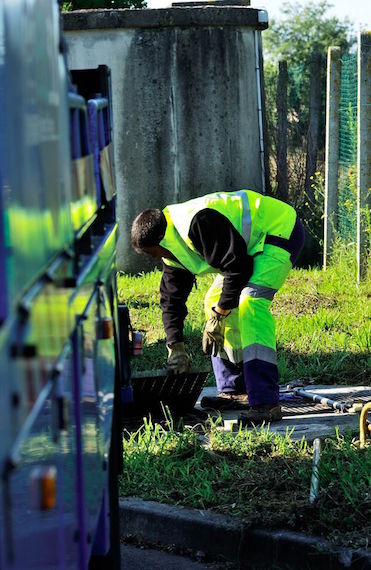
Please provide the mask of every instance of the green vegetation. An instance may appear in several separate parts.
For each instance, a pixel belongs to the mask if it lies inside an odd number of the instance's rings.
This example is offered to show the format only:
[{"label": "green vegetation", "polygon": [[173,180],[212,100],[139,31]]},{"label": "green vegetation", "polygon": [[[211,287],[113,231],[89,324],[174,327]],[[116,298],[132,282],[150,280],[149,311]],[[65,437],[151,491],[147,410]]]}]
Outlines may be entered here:
[{"label": "green vegetation", "polygon": [[[266,145],[269,156],[270,177],[273,195],[291,203],[296,209],[303,220],[310,235],[307,245],[306,256],[307,263],[319,260],[322,247],[322,221],[323,207],[320,208],[308,179],[313,176],[316,169],[323,178],[324,168],[326,78],[327,51],[330,46],[339,46],[343,59],[344,54],[355,47],[356,34],[352,24],[348,18],[341,20],[329,12],[334,5],[326,0],[306,2],[283,2],[279,19],[270,21],[269,29],[263,32],[264,62],[264,78],[266,99],[267,136]],[[281,91],[278,98],[278,61],[287,62],[287,116],[288,122],[286,133],[287,139],[287,181],[278,188],[277,171],[278,150],[283,143],[277,139],[279,135],[277,108],[285,102],[286,98]],[[311,59],[316,54],[315,84],[319,85],[318,101],[312,100],[310,111],[310,94],[314,92],[314,82],[310,87]],[[310,114],[312,123],[311,130],[316,123],[318,129],[318,139],[312,140],[313,133],[308,131]],[[316,143],[316,151],[307,156],[311,140]],[[341,137],[347,136],[348,125],[343,121]],[[341,220],[336,220],[337,229],[342,231],[343,225]],[[341,195],[338,208],[345,215],[342,205]],[[341,235],[348,236],[348,232]]]},{"label": "green vegetation", "polygon": [[[355,547],[366,547],[371,531],[371,446],[359,450],[350,434],[325,440],[319,466],[320,492],[315,504],[309,502],[313,448],[305,440],[295,441],[292,433],[277,435],[264,428],[255,431],[241,430],[237,434],[220,430],[220,420],[208,420],[206,427],[197,426],[193,429],[182,426],[175,427],[170,419],[163,426],[147,419],[136,433],[126,433],[124,440],[125,467],[121,482],[121,495],[137,495],[144,499],[211,510],[238,517],[247,524],[276,528],[287,528],[323,536],[335,543]],[[370,357],[371,331],[370,280],[356,286],[353,246],[339,244],[329,271],[295,269],[271,306],[277,321],[279,365],[282,383],[303,376],[318,383],[370,384]],[[145,331],[144,355],[132,361],[137,369],[164,368],[166,360],[166,351],[159,304],[160,271],[132,277],[123,275],[119,277],[119,297],[130,306],[133,327]],[[213,278],[209,276],[199,281],[188,302],[189,314],[185,325],[186,344],[196,368],[210,366],[201,351],[201,335],[204,323],[202,299]]]},{"label": "green vegetation", "polygon": [[[263,37],[264,57],[265,62],[264,71],[267,100],[266,104],[270,143],[274,149],[276,139],[275,128],[277,120],[276,95],[277,83],[278,61],[282,60],[287,62],[289,78],[288,85],[289,147],[290,152],[298,150],[302,143],[302,138],[307,136],[309,104],[309,83],[311,58],[314,51],[321,55],[322,65],[318,72],[318,79],[321,83],[321,96],[322,108],[320,149],[324,148],[324,116],[327,50],[331,46],[340,46],[343,55],[355,45],[356,35],[352,24],[349,19],[340,20],[336,17],[331,17],[328,13],[333,4],[325,0],[317,2],[313,1],[305,4],[298,2],[287,2],[282,5],[280,20],[272,19],[268,30],[264,31]],[[294,190],[298,191],[302,186],[298,187]]]},{"label": "green vegetation", "polygon": [[124,471],[120,485],[122,496],[135,495],[144,499],[214,511],[237,517],[248,525],[263,526],[267,528],[287,528],[323,536],[339,544],[365,548],[371,532],[371,504],[370,497],[371,475],[371,446],[359,450],[349,435],[326,440],[319,466],[319,494],[316,503],[309,503],[309,496],[312,467],[312,446],[303,441],[294,441],[289,433],[284,436],[274,434],[265,428],[254,431],[241,430],[237,433],[225,432],[218,429],[218,420],[204,430],[209,445],[205,448],[195,430],[187,427],[177,433],[170,421],[164,428],[147,420],[135,434],[126,434],[124,441]]},{"label": "green vegetation", "polygon": [[273,19],[270,23],[269,29],[263,34],[265,54],[270,61],[277,61],[285,58],[291,65],[309,65],[312,52],[319,51],[326,57],[328,47],[334,45],[339,46],[344,53],[355,41],[355,30],[349,18],[342,20],[329,15],[329,10],[334,4],[326,0],[303,3],[299,2],[284,2],[281,9],[281,16],[279,20]]},{"label": "green vegetation", "polygon": [[[272,303],[272,311],[276,318],[277,330],[278,359],[281,382],[285,383],[299,377],[307,377],[318,383],[370,384],[371,310],[371,287],[369,279],[357,287],[355,277],[354,246],[344,244],[337,247],[332,266],[325,273],[320,269],[296,269],[292,271],[287,281]],[[160,271],[156,271],[134,277],[123,275],[118,278],[119,299],[128,304],[134,329],[143,330],[145,337],[143,355],[132,360],[134,370],[143,370],[164,368],[166,361],[166,349],[159,302]],[[192,368],[197,369],[210,369],[209,359],[202,354],[201,339],[204,323],[203,302],[204,296],[212,281],[212,275],[198,279],[198,289],[193,289],[187,304],[189,313],[185,323],[185,344],[192,358]]]}]

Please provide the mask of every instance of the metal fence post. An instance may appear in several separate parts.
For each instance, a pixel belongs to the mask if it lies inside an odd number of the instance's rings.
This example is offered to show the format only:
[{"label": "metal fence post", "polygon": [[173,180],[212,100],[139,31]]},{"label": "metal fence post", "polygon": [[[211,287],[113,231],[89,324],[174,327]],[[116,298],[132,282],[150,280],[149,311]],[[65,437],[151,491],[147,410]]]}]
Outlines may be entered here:
[{"label": "metal fence post", "polygon": [[370,192],[371,186],[371,76],[371,32],[360,32],[358,38],[358,132],[357,179],[357,281],[359,282],[366,277],[367,269],[367,259],[369,243],[369,238],[366,231],[371,208],[371,196]]},{"label": "metal fence post", "polygon": [[326,144],[325,167],[325,194],[324,217],[324,238],[323,269],[326,270],[332,247],[335,234],[338,209],[338,174],[339,152],[339,119],[341,68],[340,48],[332,46],[328,48],[327,71],[326,112]]}]

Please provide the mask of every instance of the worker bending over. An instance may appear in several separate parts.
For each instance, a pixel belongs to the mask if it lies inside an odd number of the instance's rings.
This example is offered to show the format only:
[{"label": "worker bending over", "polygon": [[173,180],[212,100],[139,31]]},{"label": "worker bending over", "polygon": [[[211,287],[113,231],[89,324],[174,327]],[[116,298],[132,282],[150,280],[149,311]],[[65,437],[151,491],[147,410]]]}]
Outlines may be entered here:
[{"label": "worker bending over", "polygon": [[248,190],[232,192],[219,192],[196,198],[180,204],[169,205],[162,210],[149,208],[138,215],[132,224],[131,241],[136,251],[163,258],[163,271],[160,288],[162,314],[168,348],[168,367],[177,373],[185,373],[189,368],[189,357],[184,348],[183,325],[187,313],[186,302],[196,276],[211,273],[218,274],[205,298],[205,311],[207,320],[203,336],[203,351],[211,356],[219,396],[212,398],[203,398],[202,406],[220,409],[242,409],[239,420],[245,425],[281,420],[282,416],[279,400],[278,376],[274,319],[270,311],[270,305],[276,292],[281,288],[304,243],[303,225],[292,207],[276,199]]}]

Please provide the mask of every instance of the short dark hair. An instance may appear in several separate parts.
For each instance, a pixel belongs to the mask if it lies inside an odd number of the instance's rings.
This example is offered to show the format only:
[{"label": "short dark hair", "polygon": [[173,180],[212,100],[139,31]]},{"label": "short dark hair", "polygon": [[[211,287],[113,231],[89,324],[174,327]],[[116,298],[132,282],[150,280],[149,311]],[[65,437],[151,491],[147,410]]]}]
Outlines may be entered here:
[{"label": "short dark hair", "polygon": [[140,250],[145,247],[158,246],[165,234],[167,224],[165,216],[161,210],[156,208],[151,209],[146,209],[137,216],[133,222],[131,230],[131,241],[132,245],[135,249]]}]

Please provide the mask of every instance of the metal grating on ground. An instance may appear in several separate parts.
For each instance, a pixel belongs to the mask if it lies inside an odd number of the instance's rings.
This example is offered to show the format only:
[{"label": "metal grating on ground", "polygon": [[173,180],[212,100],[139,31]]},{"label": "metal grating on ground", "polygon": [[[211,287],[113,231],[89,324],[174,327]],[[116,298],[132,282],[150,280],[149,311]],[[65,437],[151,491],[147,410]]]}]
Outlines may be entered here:
[{"label": "metal grating on ground", "polygon": [[[167,420],[160,402],[162,401],[169,406],[172,423],[176,430],[181,425],[197,426],[206,422],[209,414],[215,418],[220,414],[218,412],[204,411],[200,406],[200,402],[203,396],[215,396],[217,392],[216,387],[205,387],[208,372],[195,372],[183,377],[168,377],[166,371],[156,371],[137,373],[133,378],[134,404],[124,405],[124,418],[123,427],[129,432],[136,430],[143,424],[143,417],[151,416],[152,421],[160,423],[166,428]],[[304,436],[308,440],[333,434],[336,427],[342,431],[350,428],[358,430],[359,422],[359,415],[339,412],[322,403],[318,403],[299,397],[293,398],[294,393],[282,387],[281,396],[281,405],[283,413],[283,420],[272,424],[270,429],[275,432],[285,434],[287,429],[295,431],[290,436],[294,439],[299,439]],[[325,386],[312,385],[303,387],[307,391],[337,401],[351,404],[355,402],[366,403],[371,401],[371,388],[367,386],[350,387],[344,386]],[[222,413],[225,427],[229,431],[236,424],[240,412],[230,410]]]},{"label": "metal grating on ground", "polygon": [[[284,416],[298,416],[306,414],[314,414],[312,415],[328,412],[337,414],[341,413],[324,404],[309,401],[303,398],[299,400],[285,401],[281,401],[282,412]],[[332,392],[328,390],[323,391],[323,395],[328,398],[344,403],[352,404],[353,402],[366,403],[371,401],[371,389],[348,389],[344,388],[344,392],[340,390]],[[315,389],[314,387],[308,387],[307,390],[320,395],[322,394],[322,390]]]},{"label": "metal grating on ground", "polygon": [[162,409],[162,405],[168,406],[172,414],[176,416],[192,412],[199,396],[205,385],[209,372],[205,371],[189,372],[188,374],[180,376],[168,374],[167,370],[159,370],[155,371],[146,371],[137,373],[132,376],[132,380],[133,402],[124,408],[124,416],[130,416],[148,413],[163,416]]}]

